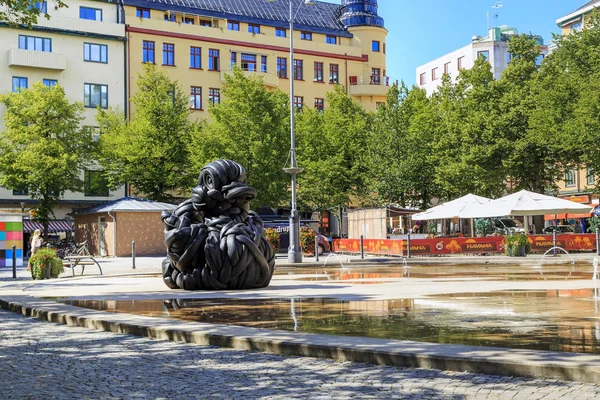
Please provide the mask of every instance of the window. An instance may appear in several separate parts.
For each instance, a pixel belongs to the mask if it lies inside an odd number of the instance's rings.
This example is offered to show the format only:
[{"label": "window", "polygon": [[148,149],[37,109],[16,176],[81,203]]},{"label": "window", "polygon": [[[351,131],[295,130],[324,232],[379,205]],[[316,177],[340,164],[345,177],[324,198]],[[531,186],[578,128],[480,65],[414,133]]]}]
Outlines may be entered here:
[{"label": "window", "polygon": [[324,109],[324,99],[322,98],[315,98],[314,101],[314,108],[318,111],[322,112]]},{"label": "window", "polygon": [[46,1],[43,1],[39,2],[32,2],[32,8],[37,9],[40,13],[47,14],[47,3]]},{"label": "window", "polygon": [[451,64],[452,63],[448,62],[444,64],[444,74],[450,74],[451,72],[451,67],[450,69]]},{"label": "window", "polygon": [[140,18],[150,18],[150,9],[137,7],[139,8],[136,8],[136,16]]},{"label": "window", "polygon": [[12,85],[13,89],[12,90],[13,92],[17,92],[22,89],[27,89],[28,85],[28,79],[25,77],[13,77],[12,80]]},{"label": "window", "polygon": [[420,74],[419,83],[422,86],[426,84],[426,74],[425,72]]},{"label": "window", "polygon": [[329,44],[338,44],[338,40],[337,36],[327,35],[326,36],[326,43]]},{"label": "window", "polygon": [[13,195],[20,196],[27,196],[28,194],[28,188],[21,188],[23,189],[13,190]]},{"label": "window", "polygon": [[48,87],[53,87],[57,85],[57,80],[53,79],[43,79],[43,84]]},{"label": "window", "polygon": [[294,71],[293,69],[294,79],[297,80],[303,80],[303,60],[296,60],[295,58],[294,63]]},{"label": "window", "polygon": [[174,44],[164,43],[163,44],[163,65],[168,66],[174,66]]},{"label": "window", "polygon": [[565,173],[565,183],[566,187],[572,187],[576,185],[575,172],[575,170],[573,169],[567,169]]},{"label": "window", "polygon": [[102,10],[100,9],[85,7],[80,6],[80,19],[102,21]]},{"label": "window", "polygon": [[185,24],[189,24],[194,25],[195,23],[195,18],[193,17],[185,17],[182,19],[182,23]]},{"label": "window", "polygon": [[302,32],[300,33],[300,37],[302,40],[306,40],[311,41],[312,39],[312,33],[310,32]]},{"label": "window", "polygon": [[349,84],[352,85],[357,85],[358,83],[358,77],[356,76],[349,76]]},{"label": "window", "polygon": [[377,68],[372,68],[371,79],[371,84],[377,85],[381,85],[381,69]]},{"label": "window", "polygon": [[239,31],[240,29],[240,27],[239,22],[232,21],[228,21],[227,27],[228,25],[228,30]]},{"label": "window", "polygon": [[432,81],[439,79],[439,68],[437,67],[432,69]]},{"label": "window", "polygon": [[220,89],[214,88],[210,88],[209,91],[209,103],[213,105],[216,104],[220,104]]},{"label": "window", "polygon": [[582,26],[582,22],[580,21],[575,23],[570,26],[572,32],[576,32],[580,30],[581,30]]},{"label": "window", "polygon": [[294,105],[294,109],[297,111],[301,111],[303,106],[304,101],[303,100],[303,96],[294,96],[294,101],[293,99]]},{"label": "window", "polygon": [[151,41],[143,41],[143,63],[155,63],[155,42]]},{"label": "window", "polygon": [[542,62],[543,61],[545,56],[543,54],[539,54],[536,58],[535,63],[536,66],[540,66]]},{"label": "window", "polygon": [[386,103],[384,102],[376,102],[376,110],[378,109]]},{"label": "window", "polygon": [[192,86],[191,89],[190,100],[191,106],[190,104],[191,109],[198,110],[202,110],[202,88],[200,87],[196,87]]},{"label": "window", "polygon": [[209,65],[208,69],[212,71],[219,71],[219,50],[217,49],[209,49],[209,57],[208,62],[209,60]]},{"label": "window", "polygon": [[248,54],[242,53],[241,56],[241,68],[246,71],[257,71],[257,62],[256,55],[252,54]]},{"label": "window", "polygon": [[256,34],[260,34],[260,25],[252,24],[248,24],[248,32],[251,33]]},{"label": "window", "polygon": [[230,57],[230,69],[233,70],[234,66],[238,65],[237,64],[237,52],[233,52],[232,50]]},{"label": "window", "polygon": [[324,77],[323,73],[324,65],[322,62],[315,62],[314,65],[314,82],[322,82],[324,81]]},{"label": "window", "polygon": [[200,20],[199,23],[200,26],[208,27],[212,27],[212,22],[209,20]]},{"label": "window", "polygon": [[339,83],[339,65],[337,64],[330,64],[329,73],[329,83]]},{"label": "window", "polygon": [[85,170],[84,175],[84,196],[101,196],[105,197],[109,195],[108,183],[106,179],[103,175],[102,171]]},{"label": "window", "polygon": [[587,168],[587,185],[594,185],[596,184],[596,180],[594,170],[591,168]]},{"label": "window", "polygon": [[98,105],[102,108],[108,108],[108,86],[100,84],[94,84],[84,83],[84,107],[91,108],[96,108]]},{"label": "window", "polygon": [[507,63],[511,63],[510,62],[512,59],[512,54],[511,52],[507,52]]},{"label": "window", "polygon": [[457,64],[457,70],[460,71],[464,69],[465,68],[464,63],[464,56],[463,56],[459,58],[458,57]]},{"label": "window", "polygon": [[386,54],[386,43],[383,43],[383,54]]},{"label": "window", "polygon": [[100,128],[98,127],[93,127],[92,130],[92,140],[96,142],[99,140],[100,134]]},{"label": "window", "polygon": [[287,59],[285,58],[278,57],[277,60],[277,74],[279,78],[287,78]]},{"label": "window", "polygon": [[485,61],[489,61],[489,51],[487,50],[483,51],[478,51],[477,56],[477,58],[483,57]]},{"label": "window", "polygon": [[201,48],[192,46],[190,48],[190,68],[195,69],[200,69],[202,68],[201,61]]},{"label": "window", "polygon": [[38,37],[22,35],[19,35],[19,49],[32,50],[37,51],[52,52],[51,39],[47,38]]},{"label": "window", "polygon": [[276,28],[275,32],[277,37],[281,37],[285,38],[287,33],[286,29],[278,28]]},{"label": "window", "polygon": [[267,73],[267,56],[263,56],[265,55],[261,56],[261,72],[263,73]]},{"label": "window", "polygon": [[108,46],[104,45],[88,43],[84,43],[84,61],[93,62],[108,63],[108,58],[107,54],[108,52]]},{"label": "window", "polygon": [[176,22],[176,18],[175,14],[171,13],[165,13],[164,16],[164,21]]},{"label": "window", "polygon": [[378,41],[372,41],[372,51],[375,52],[380,52],[380,42]]}]

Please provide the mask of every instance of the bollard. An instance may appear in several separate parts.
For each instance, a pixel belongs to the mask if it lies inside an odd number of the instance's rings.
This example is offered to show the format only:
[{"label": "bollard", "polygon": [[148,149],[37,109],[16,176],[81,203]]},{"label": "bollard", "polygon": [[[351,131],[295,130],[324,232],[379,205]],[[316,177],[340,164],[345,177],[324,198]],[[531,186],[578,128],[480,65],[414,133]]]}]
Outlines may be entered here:
[{"label": "bollard", "polygon": [[555,228],[553,231],[553,256],[556,256],[557,252],[556,253],[557,241],[557,233]]},{"label": "bollard", "polygon": [[411,258],[411,232],[409,229],[408,233],[407,242],[407,258]]},{"label": "bollard", "polygon": [[132,269],[136,269],[135,260],[135,240],[133,240],[132,243]]},{"label": "bollard", "polygon": [[317,236],[315,236],[315,254],[316,260],[318,263],[319,259],[319,237]]},{"label": "bollard", "polygon": [[360,235],[360,253],[361,259],[364,259],[364,236],[362,235]]},{"label": "bollard", "polygon": [[596,251],[597,255],[600,255],[600,228],[596,228]]},{"label": "bollard", "polygon": [[13,279],[15,279],[17,278],[16,269],[16,247],[14,244],[12,247],[13,254],[12,252],[12,263],[13,275]]}]

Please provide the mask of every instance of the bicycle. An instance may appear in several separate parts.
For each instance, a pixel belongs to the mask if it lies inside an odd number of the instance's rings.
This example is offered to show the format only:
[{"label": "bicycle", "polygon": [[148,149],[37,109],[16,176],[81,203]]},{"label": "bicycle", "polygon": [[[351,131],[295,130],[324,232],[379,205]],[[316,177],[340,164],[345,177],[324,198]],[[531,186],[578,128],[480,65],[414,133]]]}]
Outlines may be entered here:
[{"label": "bicycle", "polygon": [[72,243],[70,243],[70,244],[67,248],[63,249],[62,254],[58,254],[60,258],[63,258],[67,256],[84,255],[88,256],[91,255],[91,254],[87,245],[87,241],[78,244]]}]

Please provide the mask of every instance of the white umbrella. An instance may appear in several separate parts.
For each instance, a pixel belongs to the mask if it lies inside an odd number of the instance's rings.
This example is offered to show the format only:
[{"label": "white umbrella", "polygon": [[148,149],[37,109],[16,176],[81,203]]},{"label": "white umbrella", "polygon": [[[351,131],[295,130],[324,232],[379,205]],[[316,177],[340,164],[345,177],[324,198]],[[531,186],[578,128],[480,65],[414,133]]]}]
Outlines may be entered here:
[{"label": "white umbrella", "polygon": [[459,216],[461,218],[485,218],[503,216],[517,216],[540,215],[554,214],[577,213],[590,213],[594,207],[550,196],[543,195],[538,193],[522,190],[522,191],[479,205],[470,207],[462,212]]},{"label": "white umbrella", "polygon": [[431,208],[421,213],[410,216],[412,220],[425,220],[448,219],[452,219],[460,216],[460,214],[473,207],[483,205],[491,200],[487,198],[478,196],[471,194],[469,194],[459,198],[439,205]]}]

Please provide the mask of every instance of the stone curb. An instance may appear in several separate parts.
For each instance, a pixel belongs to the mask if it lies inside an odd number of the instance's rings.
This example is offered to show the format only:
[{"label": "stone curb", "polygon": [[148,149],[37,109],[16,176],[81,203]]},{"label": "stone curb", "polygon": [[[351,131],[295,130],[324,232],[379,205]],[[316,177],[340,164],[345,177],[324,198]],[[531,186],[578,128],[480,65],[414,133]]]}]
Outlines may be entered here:
[{"label": "stone curb", "polygon": [[561,380],[600,384],[600,356],[593,354],[583,354],[442,344],[315,334],[269,330],[245,327],[181,321],[91,310],[25,296],[11,296],[0,300],[1,308],[45,321],[93,329],[140,336],[149,338],[266,352],[289,356],[305,356],[390,366],[472,372],[490,375],[519,376],[532,378]]}]

